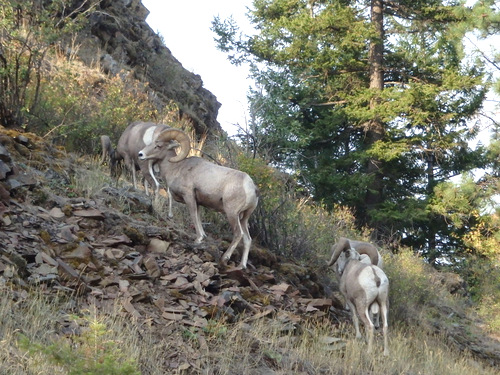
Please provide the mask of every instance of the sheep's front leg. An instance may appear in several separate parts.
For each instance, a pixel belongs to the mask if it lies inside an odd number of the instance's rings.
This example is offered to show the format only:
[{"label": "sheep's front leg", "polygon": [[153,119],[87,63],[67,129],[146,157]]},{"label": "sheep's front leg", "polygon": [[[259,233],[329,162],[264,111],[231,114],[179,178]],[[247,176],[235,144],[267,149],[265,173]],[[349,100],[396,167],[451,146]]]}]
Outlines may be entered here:
[{"label": "sheep's front leg", "polygon": [[201,243],[206,235],[202,226],[201,219],[200,211],[197,203],[193,195],[188,197],[184,196],[183,199],[187,206],[196,231],[197,235],[195,242],[197,244]]},{"label": "sheep's front leg", "polygon": [[[157,196],[159,193],[160,185],[158,180],[156,179],[153,167],[153,162],[154,161],[150,160],[148,162],[148,172],[153,182],[155,187],[154,190],[154,194]],[[145,178],[146,195],[149,195],[148,182],[149,182],[147,178]],[[146,175],[146,173],[143,174]]]},{"label": "sheep's front leg", "polygon": [[135,163],[128,155],[124,157],[124,162],[127,168],[129,168],[130,172],[132,173],[133,183],[134,189],[137,189],[137,183],[136,176]]},{"label": "sheep's front leg", "polygon": [[[171,219],[173,217],[172,208],[172,199],[173,199],[169,188],[167,187],[166,191],[168,203],[168,215]],[[158,189],[159,191],[159,186]]]}]

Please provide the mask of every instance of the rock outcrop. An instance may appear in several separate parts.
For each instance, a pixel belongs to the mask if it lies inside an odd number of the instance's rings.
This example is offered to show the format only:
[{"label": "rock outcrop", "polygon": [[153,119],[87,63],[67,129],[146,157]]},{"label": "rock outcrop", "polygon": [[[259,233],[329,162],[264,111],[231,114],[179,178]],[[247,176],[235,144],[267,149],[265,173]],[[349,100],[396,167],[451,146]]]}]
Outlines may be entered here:
[{"label": "rock outcrop", "polygon": [[[203,82],[200,76],[186,70],[163,43],[161,38],[150,28],[146,21],[149,12],[140,0],[102,0],[90,13],[90,22],[87,28],[79,33],[80,57],[89,64],[100,62],[106,72],[110,74],[117,74],[123,70],[131,71],[138,80],[149,83],[150,88],[154,91],[160,103],[172,100],[178,104],[182,116],[186,116],[193,121],[195,129],[198,134],[216,134],[222,131],[217,116],[220,104],[212,93],[203,87]],[[74,1],[75,7],[80,1]]]}]

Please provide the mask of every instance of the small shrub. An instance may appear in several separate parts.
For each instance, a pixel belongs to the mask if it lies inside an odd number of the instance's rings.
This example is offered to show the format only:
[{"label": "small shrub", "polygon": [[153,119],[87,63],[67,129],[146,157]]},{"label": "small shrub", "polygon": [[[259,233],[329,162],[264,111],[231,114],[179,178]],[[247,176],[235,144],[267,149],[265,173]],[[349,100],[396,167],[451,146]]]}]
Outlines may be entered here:
[{"label": "small shrub", "polygon": [[419,257],[409,250],[403,250],[398,254],[385,260],[384,270],[390,281],[390,297],[391,315],[394,320],[405,322],[412,322],[418,318],[419,312],[426,308],[423,306],[429,306],[431,302],[437,297],[435,288],[430,279],[430,266]]},{"label": "small shrub", "polygon": [[490,260],[476,256],[471,258],[466,262],[462,272],[465,273],[468,286],[473,300],[477,303],[478,307],[477,311],[485,323],[487,330],[496,334],[500,333],[500,268],[492,265]]},{"label": "small shrub", "polygon": [[109,332],[106,326],[96,318],[85,317],[89,327],[80,336],[74,335],[71,340],[64,338],[57,339],[53,344],[46,345],[30,341],[27,336],[20,335],[19,340],[19,346],[23,349],[28,351],[31,355],[38,354],[42,354],[46,357],[48,361],[64,368],[69,375],[96,375],[100,374],[113,375],[139,375],[140,373],[135,360],[130,358],[120,350],[119,343],[108,338]]}]

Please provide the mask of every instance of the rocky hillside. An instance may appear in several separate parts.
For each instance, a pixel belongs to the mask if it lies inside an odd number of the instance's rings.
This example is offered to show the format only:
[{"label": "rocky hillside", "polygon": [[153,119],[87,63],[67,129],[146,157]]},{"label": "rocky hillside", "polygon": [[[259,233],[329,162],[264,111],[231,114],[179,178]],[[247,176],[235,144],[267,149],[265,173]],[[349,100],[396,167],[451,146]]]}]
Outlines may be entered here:
[{"label": "rocky hillside", "polygon": [[[33,134],[0,129],[0,284],[18,291],[12,298],[20,298],[20,292],[35,287],[54,294],[65,293],[72,299],[76,312],[95,305],[103,314],[119,305],[119,311],[138,323],[156,327],[155,332],[162,337],[194,327],[203,328],[215,319],[233,323],[243,317],[264,318],[280,323],[284,330],[294,330],[312,319],[328,319],[335,325],[347,321],[347,315],[336,296],[335,285],[323,270],[321,279],[313,269],[301,266],[287,259],[280,259],[266,250],[255,246],[250,253],[251,268],[245,271],[219,266],[218,259],[229,244],[224,235],[212,235],[204,245],[194,246],[194,230],[154,214],[151,200],[142,192],[135,191],[128,186],[118,188],[111,184],[104,184],[92,194],[79,191],[75,186],[75,179],[90,181],[98,178],[96,163],[67,154],[63,149],[55,148]],[[500,366],[500,344],[491,338],[481,337],[471,340],[462,322],[446,328],[437,317],[431,324],[437,332],[445,333],[457,348],[469,350],[490,365]],[[174,345],[170,349],[165,366],[171,369],[197,363],[198,352]],[[58,335],[72,332],[74,322],[60,321]],[[457,312],[443,309],[444,315],[461,316]]]},{"label": "rocky hillside", "polygon": [[[181,115],[191,119],[198,134],[220,132],[221,128],[217,118],[218,111],[220,104],[212,93],[203,87],[202,77],[186,70],[163,43],[161,39],[149,26],[145,21],[149,13],[140,0],[122,0],[118,1],[104,0],[98,3],[91,13],[89,26],[79,33],[79,45],[78,54],[89,66],[99,62],[108,74],[117,74],[122,70],[131,71],[137,79],[148,83],[157,96],[159,103],[174,100],[180,107]],[[85,12],[85,6],[80,8],[80,1],[73,1],[73,7],[80,12]]]},{"label": "rocky hillside", "polygon": [[[194,231],[182,216],[169,221],[157,213],[158,207],[141,191],[136,191],[127,184],[112,184],[108,174],[89,157],[77,157],[31,133],[21,133],[0,127],[0,286],[4,292],[4,300],[15,303],[28,299],[34,289],[50,296],[64,295],[70,302],[74,314],[94,306],[101,315],[116,311],[140,327],[151,327],[158,340],[172,341],[165,350],[163,367],[166,373],[200,373],[202,353],[211,351],[201,335],[195,345],[179,345],[174,339],[194,329],[208,329],[211,322],[262,321],[279,327],[285,334],[299,332],[312,321],[324,320],[336,328],[349,320],[327,268],[304,267],[291,260],[282,258],[254,244],[250,254],[250,270],[242,271],[232,267],[239,261],[237,253],[229,267],[219,265],[219,258],[229,244],[230,234],[208,231],[209,239],[203,244],[194,246]],[[159,104],[171,99],[178,103],[183,116],[191,118],[198,133],[221,131],[217,118],[219,104],[214,96],[204,88],[200,77],[185,70],[145,22],[148,12],[139,0],[101,0],[91,15],[89,27],[80,33],[78,54],[89,65],[99,61],[108,74],[117,74],[123,70],[131,71],[138,80],[147,81],[156,94]],[[447,337],[454,348],[471,352],[473,357],[489,366],[500,366],[500,343],[493,338],[469,333],[472,323],[464,314],[442,307],[438,316],[425,323],[436,333]],[[56,320],[54,337],[78,335],[82,331],[63,315]],[[265,374],[275,374],[280,361],[274,353],[267,353],[257,367]],[[304,374],[331,373],[329,367],[315,373],[305,360],[296,365]],[[325,342],[329,351],[345,348],[345,342],[331,339]],[[444,316],[458,319],[452,326],[443,325]],[[286,353],[280,353],[283,360],[298,361]],[[258,351],[263,344],[252,343],[252,350]],[[72,1],[74,9],[87,2]],[[91,183],[99,187],[91,191]],[[89,186],[79,186],[84,180]]]},{"label": "rocky hillside", "polygon": [[[119,188],[107,185],[89,199],[75,193],[74,178],[80,174],[85,179],[95,179],[88,160],[78,159],[52,146],[33,134],[0,129],[0,282],[20,288],[39,287],[57,293],[64,291],[75,298],[75,303],[82,309],[93,303],[104,311],[110,311],[117,300],[124,311],[140,323],[147,321],[159,327],[159,331],[204,326],[213,318],[235,321],[243,315],[254,316],[265,316],[279,310],[283,312],[279,319],[284,323],[294,324],[303,319],[326,316],[333,313],[345,318],[340,302],[334,297],[325,295],[325,285],[320,283],[312,270],[275,256],[264,249],[254,248],[250,255],[251,269],[245,272],[219,266],[218,260],[229,243],[223,239],[213,239],[202,245],[194,246],[194,231],[185,231],[181,225],[152,215],[152,201],[142,192],[138,192],[129,187]],[[188,362],[183,352],[171,355],[172,363]],[[61,333],[68,328],[62,322]]]}]

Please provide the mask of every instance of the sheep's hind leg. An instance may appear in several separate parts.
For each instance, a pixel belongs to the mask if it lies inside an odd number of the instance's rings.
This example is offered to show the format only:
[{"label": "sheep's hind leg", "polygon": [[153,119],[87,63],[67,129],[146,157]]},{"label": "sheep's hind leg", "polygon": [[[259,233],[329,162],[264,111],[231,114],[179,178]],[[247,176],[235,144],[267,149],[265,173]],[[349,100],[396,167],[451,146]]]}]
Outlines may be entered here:
[{"label": "sheep's hind leg", "polygon": [[373,352],[372,351],[374,336],[374,330],[375,328],[373,323],[370,318],[369,306],[363,306],[363,304],[358,303],[356,304],[356,308],[360,313],[360,318],[365,326],[365,330],[368,343],[368,347],[367,352],[369,353]]},{"label": "sheep's hind leg", "polygon": [[240,221],[242,232],[243,230],[243,242],[244,248],[241,261],[240,266],[243,269],[247,268],[247,263],[250,249],[252,240],[249,231],[248,222],[251,211],[248,210],[243,213],[242,218]]},{"label": "sheep's hind leg", "polygon": [[[239,218],[239,215],[228,215],[228,220],[233,232],[233,239],[229,247],[223,255],[222,258],[222,262],[227,263],[231,257],[235,249],[241,240],[243,236],[243,232]],[[246,262],[243,266],[243,257],[240,266],[242,268],[246,268]]]},{"label": "sheep's hind leg", "polygon": [[346,301],[349,307],[355,328],[356,333],[356,337],[357,339],[361,339],[362,337],[359,327],[359,319],[357,315],[356,309],[354,305],[351,301],[348,300]]},{"label": "sheep's hind leg", "polygon": [[380,304],[381,309],[382,321],[382,328],[384,344],[384,356],[388,356],[389,355],[388,342],[388,319],[387,317],[388,313],[388,309],[387,304],[385,301]]}]

